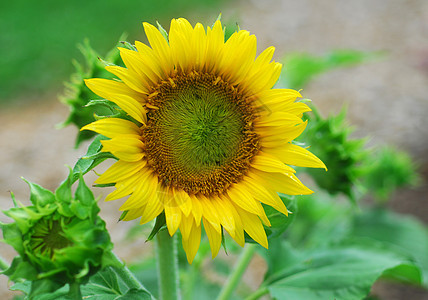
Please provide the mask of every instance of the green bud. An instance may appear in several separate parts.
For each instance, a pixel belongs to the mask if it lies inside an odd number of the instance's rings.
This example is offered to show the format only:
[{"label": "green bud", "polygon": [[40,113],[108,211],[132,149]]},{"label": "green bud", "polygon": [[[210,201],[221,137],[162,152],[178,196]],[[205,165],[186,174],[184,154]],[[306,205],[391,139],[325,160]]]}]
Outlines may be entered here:
[{"label": "green bud", "polygon": [[316,182],[318,186],[324,189],[333,195],[342,193],[349,197],[352,201],[356,200],[353,192],[353,188],[358,178],[362,161],[367,154],[367,151],[363,149],[365,143],[365,139],[351,139],[349,136],[353,129],[346,124],[346,110],[335,116],[331,116],[325,119],[320,116],[315,107],[311,106],[313,113],[305,115],[309,120],[309,126],[299,138],[307,143],[310,147],[311,152],[318,156],[324,162],[328,169],[328,173],[320,169],[304,169]]},{"label": "green bud", "polygon": [[[109,254],[113,246],[103,220],[98,215],[99,209],[92,193],[85,184],[81,175],[77,189],[73,197],[71,191],[72,171],[69,176],[58,188],[54,193],[36,184],[26,181],[29,185],[31,194],[30,199],[33,205],[15,207],[3,212],[9,217],[13,219],[14,223],[0,224],[3,232],[4,242],[15,248],[19,255],[15,257],[10,267],[2,273],[8,276],[15,282],[24,279],[32,281],[32,291],[33,296],[41,287],[55,290],[67,283],[85,284],[90,276],[107,265],[111,265],[109,261]],[[49,286],[44,285],[47,281],[52,282]]]},{"label": "green bud", "polygon": [[[83,44],[78,46],[85,59],[84,65],[74,61],[76,72],[71,75],[70,81],[65,84],[65,91],[60,100],[70,107],[70,113],[67,119],[61,126],[66,126],[72,124],[80,128],[94,121],[95,121],[95,112],[102,115],[110,115],[119,108],[111,101],[90,101],[96,99],[100,98],[85,86],[84,79],[91,78],[103,78],[110,79],[115,76],[105,70],[106,61],[111,62],[114,64],[123,66],[117,46],[125,46],[120,42],[105,56],[105,61],[98,54],[90,45],[88,40],[85,40]],[[79,131],[76,142],[76,147],[83,141],[92,138],[96,134],[91,131]],[[121,41],[126,36],[121,36]]]}]

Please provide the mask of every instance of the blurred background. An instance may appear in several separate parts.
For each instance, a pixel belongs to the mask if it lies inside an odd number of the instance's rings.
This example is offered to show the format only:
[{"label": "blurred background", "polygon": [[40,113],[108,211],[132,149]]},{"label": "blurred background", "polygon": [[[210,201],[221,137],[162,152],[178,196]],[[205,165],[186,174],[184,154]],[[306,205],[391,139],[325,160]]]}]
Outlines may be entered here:
[{"label": "blurred background", "polygon": [[[382,53],[381,57],[347,68],[340,68],[321,74],[304,87],[303,95],[313,100],[322,115],[336,114],[347,105],[349,124],[355,126],[355,137],[369,137],[368,145],[388,144],[408,152],[419,166],[421,181],[416,188],[399,190],[388,203],[395,211],[413,215],[426,224],[428,220],[428,127],[424,121],[428,112],[428,0],[361,0],[357,1],[329,0],[322,1],[308,0],[227,1],[203,0],[170,0],[82,1],[29,1],[0,1],[0,202],[3,210],[13,206],[8,191],[13,191],[20,202],[27,203],[29,192],[27,186],[20,178],[22,176],[49,189],[55,189],[67,174],[66,164],[71,166],[86,152],[87,142],[74,149],[77,128],[71,126],[60,130],[55,127],[67,118],[68,108],[57,100],[63,92],[65,83],[74,71],[72,60],[84,61],[76,45],[88,39],[92,47],[102,56],[113,47],[124,32],[131,43],[135,40],[146,41],[141,21],[153,23],[159,21],[168,31],[170,18],[185,17],[194,25],[197,21],[210,26],[221,11],[224,23],[238,25],[257,36],[259,51],[271,45],[276,47],[274,60],[284,62],[289,54],[300,52],[321,56],[333,50],[346,49]],[[116,225],[120,203],[99,203],[119,253],[126,260],[138,254],[144,241],[130,246],[120,244],[121,232],[129,227]],[[383,299],[428,299],[427,293],[417,289],[393,285],[376,285],[373,291]],[[6,276],[0,276],[0,296],[8,297]],[[0,254],[10,261],[15,253],[2,244]],[[96,195],[107,194],[107,190],[95,190]],[[87,183],[91,183],[93,174],[88,174]],[[1,214],[0,221],[8,220]]]}]

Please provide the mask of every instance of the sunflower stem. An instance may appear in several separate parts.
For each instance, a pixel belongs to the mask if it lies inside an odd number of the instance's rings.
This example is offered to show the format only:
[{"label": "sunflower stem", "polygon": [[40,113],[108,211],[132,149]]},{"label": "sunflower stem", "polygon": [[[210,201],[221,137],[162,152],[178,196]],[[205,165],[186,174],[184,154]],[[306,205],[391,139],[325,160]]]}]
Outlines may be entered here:
[{"label": "sunflower stem", "polygon": [[269,291],[267,287],[261,287],[253,293],[248,296],[245,300],[256,300],[265,295],[269,293]]},{"label": "sunflower stem", "polygon": [[255,252],[256,248],[256,244],[247,244],[241,254],[237,263],[234,267],[233,271],[229,276],[225,284],[221,290],[217,300],[226,300],[230,299],[230,298],[241,279],[251,260]]},{"label": "sunflower stem", "polygon": [[69,284],[69,291],[68,295],[70,299],[75,300],[82,300],[82,296],[80,287],[80,283],[74,282]]},{"label": "sunflower stem", "polygon": [[156,238],[156,251],[157,261],[159,293],[161,300],[177,299],[181,299],[179,290],[178,271],[177,244],[175,236],[171,237],[167,230],[162,230],[157,233]]},{"label": "sunflower stem", "polygon": [[146,288],[143,285],[128,268],[120,259],[115,253],[111,252],[110,253],[110,258],[114,261],[118,263],[122,267],[118,267],[112,266],[112,268],[116,274],[120,277],[127,286],[127,287],[131,289],[134,288],[139,290],[143,290],[148,292]]}]

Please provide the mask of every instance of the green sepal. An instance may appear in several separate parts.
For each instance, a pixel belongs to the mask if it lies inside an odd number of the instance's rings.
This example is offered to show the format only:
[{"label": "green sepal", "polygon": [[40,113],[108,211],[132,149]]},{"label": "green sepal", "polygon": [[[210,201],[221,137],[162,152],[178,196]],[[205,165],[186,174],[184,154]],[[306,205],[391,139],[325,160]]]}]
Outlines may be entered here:
[{"label": "green sepal", "polygon": [[22,244],[22,234],[18,227],[16,223],[11,223],[7,224],[3,223],[0,223],[0,227],[2,230],[4,241],[6,243],[13,247],[18,253],[18,254],[23,255],[24,251],[24,248]]},{"label": "green sepal", "polygon": [[83,179],[83,177],[82,173],[79,173],[80,180],[74,196],[77,200],[78,198],[82,204],[86,206],[92,206],[95,200],[94,196],[92,192],[86,185]]},{"label": "green sepal", "polygon": [[71,189],[72,183],[72,172],[73,172],[70,167],[69,175],[60,185],[55,191],[55,195],[56,201],[61,201],[66,203],[70,203],[72,198],[72,193]]},{"label": "green sepal", "polygon": [[124,47],[125,48],[130,50],[137,51],[136,47],[132,44],[126,41],[120,41],[119,43],[123,45]]},{"label": "green sepal", "polygon": [[[227,254],[228,252],[227,248],[226,241],[224,234],[224,231],[222,227],[221,233],[222,237],[221,238],[221,244],[225,253]],[[254,243],[256,243],[255,240]]]},{"label": "green sepal", "polygon": [[166,229],[166,223],[165,214],[163,211],[156,219],[155,225],[154,226],[146,241],[148,241],[152,240],[159,231],[163,229]]},{"label": "green sepal", "polygon": [[83,107],[89,107],[102,105],[103,106],[109,108],[112,113],[113,113],[116,108],[118,107],[114,102],[104,99],[98,99],[94,100],[89,100],[89,102]]},{"label": "green sepal", "polygon": [[127,214],[129,212],[126,210],[125,212],[124,210],[119,218],[118,222],[123,221],[123,220]]},{"label": "green sepal", "polygon": [[50,191],[34,183],[28,181],[24,178],[22,177],[23,180],[29,185],[30,189],[30,200],[34,206],[45,206],[49,204],[51,204],[55,202],[55,195]]},{"label": "green sepal", "polygon": [[169,43],[168,33],[167,32],[157,20],[156,22],[158,29],[167,42]]}]

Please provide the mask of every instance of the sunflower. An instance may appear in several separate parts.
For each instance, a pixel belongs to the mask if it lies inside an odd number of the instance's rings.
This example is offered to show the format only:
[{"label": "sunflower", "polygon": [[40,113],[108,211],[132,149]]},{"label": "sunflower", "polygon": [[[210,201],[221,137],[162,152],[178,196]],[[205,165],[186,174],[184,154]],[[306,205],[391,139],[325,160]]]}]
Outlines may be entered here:
[{"label": "sunflower", "polygon": [[143,23],[150,47],[136,40],[134,49],[119,48],[121,57],[126,67],[110,66],[105,68],[121,80],[93,79],[86,80],[86,85],[98,95],[115,103],[129,115],[128,119],[111,117],[98,120],[82,128],[99,133],[111,139],[102,141],[102,151],[113,153],[119,160],[96,180],[97,184],[115,183],[116,190],[106,197],[106,202],[130,195],[119,210],[127,212],[123,220],[141,219],[141,224],[149,222],[164,212],[168,230],[171,237],[179,228],[187,258],[191,263],[199,247],[202,226],[207,234],[213,258],[218,254],[224,229],[241,247],[245,242],[244,231],[264,248],[269,246],[263,225],[271,226],[261,203],[265,204],[288,216],[288,210],[276,192],[292,195],[313,193],[295,177],[295,170],[288,165],[307,167],[325,168],[324,164],[307,150],[292,143],[305,129],[307,123],[302,121],[302,114],[310,110],[307,105],[296,101],[301,96],[298,91],[286,89],[271,89],[280,75],[282,64],[272,61],[274,47],[269,47],[256,57],[257,38],[244,30],[236,31],[225,41],[223,28],[220,21],[205,30],[199,22],[194,28],[185,18],[171,20],[169,35],[147,23]]}]

